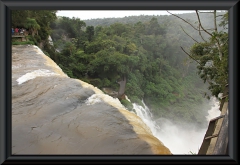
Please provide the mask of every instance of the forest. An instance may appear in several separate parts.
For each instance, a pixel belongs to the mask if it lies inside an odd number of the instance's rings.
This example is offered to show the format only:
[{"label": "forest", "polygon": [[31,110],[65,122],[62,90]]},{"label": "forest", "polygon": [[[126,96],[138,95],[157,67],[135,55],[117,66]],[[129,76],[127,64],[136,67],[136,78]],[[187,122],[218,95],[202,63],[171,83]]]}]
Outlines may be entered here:
[{"label": "forest", "polygon": [[[116,96],[128,110],[132,111],[132,105],[126,98],[126,96],[133,102],[141,104],[142,99],[150,109],[156,118],[163,117],[168,118],[177,123],[183,121],[191,123],[195,123],[201,126],[205,126],[205,117],[209,108],[207,104],[207,97],[218,96],[223,91],[228,79],[228,33],[227,29],[228,21],[228,13],[224,12],[180,14],[176,16],[172,15],[152,16],[132,16],[121,18],[110,18],[102,19],[82,20],[78,18],[59,17],[55,16],[57,11],[43,10],[39,10],[23,11],[17,10],[12,12],[12,27],[25,27],[30,33],[29,40],[26,44],[32,43],[40,47],[46,55],[53,59],[68,76],[72,78],[80,79],[101,89],[107,88],[119,93]],[[49,44],[49,35],[53,40],[53,45]],[[24,44],[13,40],[11,44]],[[120,92],[121,82],[125,83],[123,88]]]}]

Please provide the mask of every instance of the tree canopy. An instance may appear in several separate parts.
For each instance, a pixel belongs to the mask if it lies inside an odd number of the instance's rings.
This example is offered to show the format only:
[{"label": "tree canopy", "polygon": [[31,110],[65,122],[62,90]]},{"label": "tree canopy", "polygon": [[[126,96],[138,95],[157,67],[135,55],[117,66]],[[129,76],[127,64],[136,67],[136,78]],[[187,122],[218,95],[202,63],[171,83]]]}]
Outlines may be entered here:
[{"label": "tree canopy", "polygon": [[[193,57],[197,56],[195,60],[200,60],[200,55],[202,59],[200,64],[205,65],[207,60],[206,56],[203,57],[203,51],[200,46],[205,46],[204,50],[214,54],[213,44],[211,42],[205,43],[198,35],[194,29],[189,30],[190,28],[180,20],[173,17],[164,17],[153,17],[147,21],[131,23],[123,23],[119,22],[113,23],[108,26],[95,25],[95,26],[82,23],[74,35],[72,35],[72,26],[77,25],[77,20],[63,17],[59,18],[52,27],[53,29],[53,38],[56,43],[62,42],[59,34],[69,34],[64,45],[59,43],[62,50],[58,56],[59,64],[70,77],[81,79],[94,85],[100,88],[108,87],[118,91],[119,86],[118,81],[126,76],[126,85],[125,94],[134,102],[140,103],[143,98],[146,103],[156,116],[171,117],[176,119],[183,118],[189,121],[196,121],[201,123],[205,117],[206,112],[200,115],[200,109],[193,107],[199,104],[204,104],[204,93],[208,93],[207,85],[202,82],[198,76],[200,65],[195,61],[191,59],[182,51],[181,47],[187,47]],[[197,44],[188,36],[184,33],[182,28],[198,41]],[[207,73],[206,69],[200,73],[201,77]],[[197,21],[197,16],[194,20],[188,20],[193,24]],[[63,22],[67,20],[69,26],[64,26]],[[203,22],[204,25],[208,25],[211,21]],[[75,38],[77,42],[70,41],[71,38]],[[202,34],[205,38],[208,34]],[[217,70],[223,67],[219,65]],[[208,44],[209,51],[206,49]],[[214,75],[213,69],[211,75]],[[219,81],[225,79],[222,77]]]},{"label": "tree canopy", "polygon": [[[138,16],[119,19],[104,19],[100,20],[84,21],[77,18],[60,17],[56,18],[55,11],[48,11],[12,11],[12,26],[25,27],[32,31],[33,39],[37,44],[45,40],[50,34],[54,43],[54,47],[47,45],[43,48],[46,52],[63,70],[70,77],[80,79],[92,84],[101,89],[106,87],[118,91],[120,81],[126,80],[124,94],[128,96],[132,102],[141,103],[142,98],[153,112],[155,117],[162,117],[171,118],[176,122],[182,120],[201,124],[205,123],[207,111],[203,111],[206,101],[203,96],[205,92],[216,96],[221,92],[222,88],[227,82],[228,34],[222,28],[227,27],[227,13],[221,19],[215,20],[220,24],[222,29],[214,30],[210,36],[204,31],[200,37],[197,31],[180,19],[173,16]],[[211,17],[207,14],[203,14],[205,16],[201,23],[207,30],[211,25],[213,17]],[[182,17],[190,23],[194,25],[199,18],[196,16],[183,14]],[[129,105],[125,100],[121,100],[125,105]],[[207,89],[208,84],[211,92]],[[204,80],[208,83],[204,85]],[[21,21],[18,20],[23,17]]]}]

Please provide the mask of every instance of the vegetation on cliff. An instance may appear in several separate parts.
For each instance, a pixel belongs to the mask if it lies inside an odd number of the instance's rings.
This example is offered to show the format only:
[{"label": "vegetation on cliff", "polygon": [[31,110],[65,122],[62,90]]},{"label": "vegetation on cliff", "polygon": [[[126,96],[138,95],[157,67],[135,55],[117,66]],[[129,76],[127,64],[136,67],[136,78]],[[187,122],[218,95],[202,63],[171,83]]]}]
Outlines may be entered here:
[{"label": "vegetation on cliff", "polygon": [[[36,28],[38,32],[32,39],[37,44],[46,39],[51,34],[54,44],[54,48],[46,44],[43,48],[47,53],[63,70],[70,77],[80,79],[100,88],[107,87],[118,91],[119,85],[117,82],[125,78],[126,82],[125,94],[129,97],[131,101],[139,103],[143,99],[153,112],[155,117],[163,117],[170,118],[175,122],[183,120],[189,122],[194,122],[202,125],[205,121],[205,117],[207,112],[206,101],[203,97],[206,92],[209,95],[218,95],[221,91],[227,80],[227,57],[228,53],[226,44],[221,48],[224,53],[223,60],[216,59],[217,48],[214,45],[214,37],[218,37],[220,41],[226,41],[228,36],[226,32],[222,31],[215,33],[205,41],[189,26],[174,16],[159,16],[155,17],[145,16],[140,16],[130,17],[128,22],[119,22],[106,23],[107,19],[102,19],[105,25],[94,24],[90,25],[90,20],[85,22],[77,18],[60,17],[56,20],[55,11],[41,11],[37,18],[34,16],[33,11],[25,12],[29,14],[25,18],[35,19],[41,28]],[[212,19],[208,14],[204,14],[203,26],[209,27]],[[20,25],[17,17],[19,10],[13,16],[13,26]],[[184,13],[183,17],[193,24],[197,21],[196,16],[191,19]],[[195,60],[193,60],[180,48],[182,47],[193,55]],[[45,24],[40,21],[49,14],[50,17]],[[205,67],[206,63],[212,61],[213,68]],[[125,100],[121,102],[131,109],[131,105]],[[203,80],[208,80],[205,85],[196,73],[198,72]],[[185,31],[199,42],[196,42],[183,32]],[[206,89],[210,85],[211,93]],[[206,32],[201,35],[207,37]],[[125,21],[128,17],[121,19]],[[224,22],[221,24],[225,25],[228,23]],[[26,19],[26,24],[30,19]],[[25,27],[25,23],[20,24]]]},{"label": "vegetation on cliff", "polygon": [[[43,49],[47,49],[45,50],[51,49],[50,46],[51,46],[48,41],[48,38],[52,31],[49,24],[57,19],[56,14],[57,10],[12,10],[12,28],[23,28],[27,30],[28,35],[27,37],[29,41],[25,44],[31,43],[35,43],[34,44],[39,46]],[[18,44],[20,43],[15,43]]]}]

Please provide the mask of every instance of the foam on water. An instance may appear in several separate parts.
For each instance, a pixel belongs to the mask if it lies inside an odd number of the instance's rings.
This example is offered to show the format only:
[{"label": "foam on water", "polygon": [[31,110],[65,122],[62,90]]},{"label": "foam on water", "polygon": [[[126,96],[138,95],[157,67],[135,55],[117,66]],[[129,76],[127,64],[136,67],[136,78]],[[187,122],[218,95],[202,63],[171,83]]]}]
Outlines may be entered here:
[{"label": "foam on water", "polygon": [[106,102],[111,105],[119,109],[124,108],[125,108],[117,98],[114,98],[108,95],[101,93],[96,93],[98,94],[94,94],[87,99],[86,102],[87,105],[91,105],[101,102]]},{"label": "foam on water", "polygon": [[[125,117],[133,127],[133,130],[138,134],[140,138],[147,141],[152,138],[154,138],[150,136],[153,135],[151,131],[144,121],[138,116],[133,112],[128,111],[121,103],[119,100],[119,99],[111,97],[111,96],[101,93],[93,94],[93,95],[87,99],[85,103],[88,105],[92,105],[101,102],[105,102],[118,109],[121,114],[125,116]],[[160,144],[162,144],[161,141]],[[144,136],[141,136],[142,135]]]},{"label": "foam on water", "polygon": [[220,104],[215,97],[212,97],[211,99],[211,103],[212,107],[208,112],[208,116],[206,116],[206,118],[208,122],[212,119],[219,116],[221,113],[219,109]]},{"label": "foam on water", "polygon": [[94,94],[88,98],[85,102],[87,105],[93,105],[97,103],[102,102],[101,98],[99,98],[97,94]]},{"label": "foam on water", "polygon": [[40,48],[38,46],[34,45],[32,46],[35,48],[37,48],[37,52],[41,54],[44,54]]},{"label": "foam on water", "polygon": [[125,95],[125,99],[129,101],[130,102],[132,101],[126,96],[128,95]]},{"label": "foam on water", "polygon": [[152,118],[152,114],[149,109],[145,104],[142,100],[142,102],[144,106],[143,108],[142,106],[135,103],[133,103],[133,108],[135,111],[137,115],[138,116],[143,120],[146,125],[150,128],[154,136],[156,134],[158,126]]},{"label": "foam on water", "polygon": [[17,81],[19,85],[27,81],[35,78],[38,77],[42,76],[45,77],[57,75],[60,75],[58,74],[57,74],[46,69],[37,69],[39,70],[35,70],[29,73],[27,73],[16,80]]}]

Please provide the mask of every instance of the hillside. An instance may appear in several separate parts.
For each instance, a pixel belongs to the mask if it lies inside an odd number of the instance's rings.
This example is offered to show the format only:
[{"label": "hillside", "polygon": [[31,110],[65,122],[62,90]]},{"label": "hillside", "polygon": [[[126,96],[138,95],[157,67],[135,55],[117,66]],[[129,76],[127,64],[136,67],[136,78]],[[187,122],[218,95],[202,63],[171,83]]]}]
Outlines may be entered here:
[{"label": "hillside", "polygon": [[[130,16],[132,17],[82,20],[74,18],[59,17],[51,26],[53,29],[52,37],[56,47],[61,53],[50,56],[63,70],[68,76],[80,79],[94,85],[101,89],[109,89],[117,93],[124,93],[133,102],[141,104],[142,98],[150,108],[156,118],[161,117],[169,118],[178,123],[182,121],[194,122],[203,126],[208,107],[208,101],[203,95],[209,95],[208,84],[203,82],[197,73],[197,63],[188,56],[181,48],[188,52],[194,43],[194,42],[188,35],[194,38],[200,42],[203,41],[196,31],[189,25],[183,21],[173,16]],[[213,28],[212,16],[209,14],[201,14],[202,24],[208,28]],[[190,23],[195,24],[197,18],[195,14],[181,14],[180,16],[187,19]],[[125,100],[123,94],[118,96],[122,102],[130,111],[132,108],[131,104]],[[125,82],[122,80],[126,80],[125,87],[120,90],[118,82]],[[203,37],[208,40],[208,36],[202,32]],[[183,28],[188,34],[184,33]],[[218,22],[220,21],[220,17],[218,17]],[[224,13],[218,13],[219,15]]]}]

